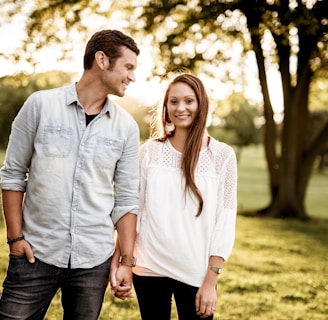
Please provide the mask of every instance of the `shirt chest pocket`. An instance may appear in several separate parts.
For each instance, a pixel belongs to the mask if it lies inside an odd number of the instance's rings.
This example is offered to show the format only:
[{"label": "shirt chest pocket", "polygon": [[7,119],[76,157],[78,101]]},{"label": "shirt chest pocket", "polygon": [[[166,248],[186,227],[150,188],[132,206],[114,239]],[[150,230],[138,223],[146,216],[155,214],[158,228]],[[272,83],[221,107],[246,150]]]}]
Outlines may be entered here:
[{"label": "shirt chest pocket", "polygon": [[108,138],[104,137],[97,137],[97,143],[94,152],[94,162],[98,167],[105,168],[114,168],[116,165],[116,163],[120,158],[122,154],[123,148],[123,142],[121,141]]},{"label": "shirt chest pocket", "polygon": [[63,158],[68,156],[71,148],[72,140],[72,128],[59,126],[45,126],[43,136],[43,144],[42,146],[44,154],[48,157],[58,157]]}]

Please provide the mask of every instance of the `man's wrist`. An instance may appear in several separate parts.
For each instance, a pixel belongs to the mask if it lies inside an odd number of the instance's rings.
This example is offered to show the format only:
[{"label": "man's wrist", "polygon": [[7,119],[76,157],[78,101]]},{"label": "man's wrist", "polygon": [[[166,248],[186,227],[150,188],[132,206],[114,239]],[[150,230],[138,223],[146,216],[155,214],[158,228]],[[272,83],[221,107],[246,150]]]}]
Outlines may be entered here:
[{"label": "man's wrist", "polygon": [[24,235],[22,235],[22,236],[10,239],[7,240],[7,244],[9,245],[11,244],[25,239]]}]

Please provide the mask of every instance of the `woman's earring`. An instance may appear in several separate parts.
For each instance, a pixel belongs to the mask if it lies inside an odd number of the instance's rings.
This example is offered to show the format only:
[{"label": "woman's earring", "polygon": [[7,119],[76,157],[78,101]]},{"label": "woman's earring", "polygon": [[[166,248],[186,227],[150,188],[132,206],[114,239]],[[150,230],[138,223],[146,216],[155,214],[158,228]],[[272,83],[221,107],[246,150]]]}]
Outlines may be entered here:
[{"label": "woman's earring", "polygon": [[170,122],[166,122],[165,129],[166,133],[168,134],[172,133],[175,129],[175,125],[174,124]]}]

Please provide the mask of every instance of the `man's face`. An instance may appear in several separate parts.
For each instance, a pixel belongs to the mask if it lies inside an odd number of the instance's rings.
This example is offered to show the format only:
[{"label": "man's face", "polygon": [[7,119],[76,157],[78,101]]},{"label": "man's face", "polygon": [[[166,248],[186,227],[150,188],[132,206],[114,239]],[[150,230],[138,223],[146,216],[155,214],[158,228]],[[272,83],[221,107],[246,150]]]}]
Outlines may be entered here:
[{"label": "man's face", "polygon": [[122,56],[115,61],[114,66],[109,62],[109,67],[104,71],[103,78],[104,83],[108,89],[108,94],[116,95],[120,97],[124,96],[126,89],[130,82],[134,82],[136,80],[134,72],[135,72],[137,65],[137,55],[133,51],[126,47],[122,47],[121,52],[122,50]]}]

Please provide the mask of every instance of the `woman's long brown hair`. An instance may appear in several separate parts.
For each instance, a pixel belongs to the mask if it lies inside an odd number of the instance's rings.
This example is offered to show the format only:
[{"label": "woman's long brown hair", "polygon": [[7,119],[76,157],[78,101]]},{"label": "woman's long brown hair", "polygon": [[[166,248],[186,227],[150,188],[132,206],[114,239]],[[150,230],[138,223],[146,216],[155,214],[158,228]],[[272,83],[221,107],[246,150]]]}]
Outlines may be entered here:
[{"label": "woman's long brown hair", "polygon": [[199,204],[196,216],[197,217],[201,214],[203,207],[203,198],[195,182],[195,175],[194,175],[201,149],[203,136],[206,129],[206,124],[209,106],[209,102],[207,94],[202,81],[197,77],[189,73],[183,73],[174,78],[169,85],[166,91],[161,112],[161,121],[157,121],[157,127],[153,127],[153,130],[151,136],[159,141],[165,141],[170,136],[174,135],[174,131],[168,134],[165,130],[165,126],[167,122],[167,104],[169,92],[173,85],[180,82],[187,84],[195,93],[198,104],[198,108],[196,116],[189,130],[185,145],[182,153],[181,166],[182,173],[185,178],[185,194],[189,188],[197,199]]}]

